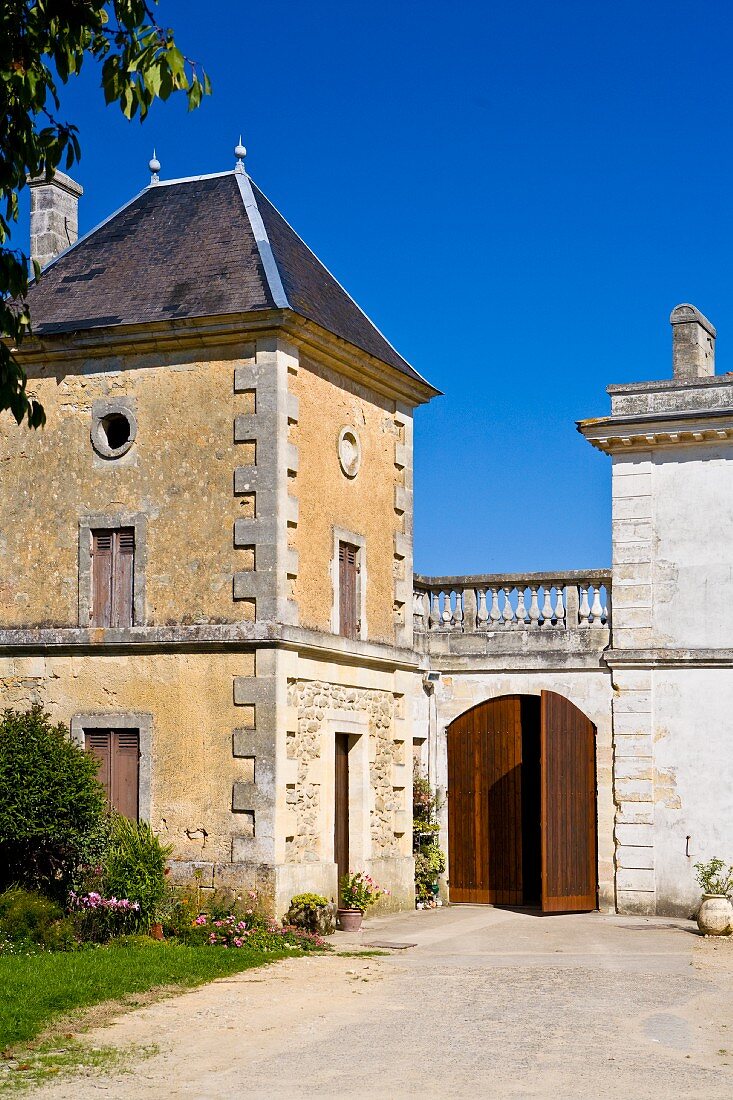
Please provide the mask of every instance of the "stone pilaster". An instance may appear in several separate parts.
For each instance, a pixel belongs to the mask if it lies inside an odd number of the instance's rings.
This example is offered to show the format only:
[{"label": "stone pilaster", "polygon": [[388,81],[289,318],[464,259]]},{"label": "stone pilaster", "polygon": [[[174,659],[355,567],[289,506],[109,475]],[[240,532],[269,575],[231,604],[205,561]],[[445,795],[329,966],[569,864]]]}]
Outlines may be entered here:
[{"label": "stone pilaster", "polygon": [[413,425],[412,409],[398,402],[395,414],[398,436],[395,447],[395,466],[398,476],[395,488],[395,510],[402,528],[396,532],[394,542],[394,601],[395,645],[411,647],[413,643]]},{"label": "stone pilaster", "polygon": [[257,649],[255,657],[255,675],[235,677],[233,684],[234,707],[241,708],[242,722],[233,732],[233,756],[240,764],[234,771],[241,776],[234,780],[232,791],[233,830],[232,835],[232,863],[251,862],[273,864],[275,857],[275,824],[277,735],[278,723],[278,652],[273,649]]},{"label": "stone pilaster", "polygon": [[234,470],[234,491],[239,501],[242,515],[234,524],[234,545],[242,554],[243,568],[234,574],[233,597],[246,605],[243,617],[296,626],[298,619],[297,606],[290,596],[291,585],[298,572],[297,552],[289,546],[288,530],[298,521],[297,497],[291,492],[297,475],[298,449],[288,440],[288,425],[298,419],[298,400],[288,392],[288,375],[298,370],[297,351],[280,339],[258,340],[253,356],[235,370],[234,388],[244,410],[234,420],[234,439],[242,448],[242,463]]}]

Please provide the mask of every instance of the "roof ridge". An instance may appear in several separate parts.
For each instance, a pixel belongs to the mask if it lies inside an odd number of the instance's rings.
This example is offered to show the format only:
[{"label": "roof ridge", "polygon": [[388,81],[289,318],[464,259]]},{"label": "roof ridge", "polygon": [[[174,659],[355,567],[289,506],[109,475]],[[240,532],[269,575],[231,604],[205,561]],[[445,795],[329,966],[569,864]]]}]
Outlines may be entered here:
[{"label": "roof ridge", "polygon": [[258,250],[274,304],[278,308],[291,308],[282,281],[280,273],[272,248],[252,187],[250,177],[242,171],[234,173],[246,214],[248,218]]}]

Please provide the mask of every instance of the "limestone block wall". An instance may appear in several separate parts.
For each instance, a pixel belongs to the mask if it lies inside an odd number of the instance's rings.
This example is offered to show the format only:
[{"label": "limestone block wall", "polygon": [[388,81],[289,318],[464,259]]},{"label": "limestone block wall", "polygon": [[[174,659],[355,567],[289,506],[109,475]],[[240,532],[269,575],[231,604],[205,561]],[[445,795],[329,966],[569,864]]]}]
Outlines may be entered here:
[{"label": "limestone block wall", "polygon": [[56,720],[80,737],[86,722],[113,728],[117,725],[137,726],[141,732],[140,813],[165,840],[173,844],[173,878],[185,880],[198,868],[204,887],[215,884],[254,885],[272,894],[273,878],[248,816],[249,801],[242,808],[236,794],[255,778],[268,781],[266,761],[261,776],[253,775],[256,760],[232,751],[241,712],[232,693],[232,684],[255,673],[255,653],[169,653],[123,655],[0,657],[0,705],[24,709],[37,702]]},{"label": "limestone block wall", "polygon": [[[142,614],[146,625],[229,623],[253,616],[253,610],[232,601],[232,577],[241,566],[242,554],[232,545],[232,523],[236,516],[231,477],[242,456],[233,440],[232,425],[239,406],[231,384],[238,353],[222,348],[206,359],[184,352],[112,357],[31,366],[30,386],[46,407],[47,426],[38,432],[18,428],[7,412],[0,420],[0,628],[88,626],[88,603],[80,592],[80,526],[88,517],[120,514],[139,517],[145,528],[144,562],[145,596]],[[111,462],[94,451],[90,437],[95,406],[124,403],[134,413],[138,428],[132,448]],[[87,622],[79,622],[80,608],[87,606]]]},{"label": "limestone block wall", "polygon": [[[332,630],[334,529],[352,533],[363,542],[365,559],[362,571],[366,589],[366,621],[362,638],[393,644],[398,630],[400,644],[411,644],[410,601],[406,593],[412,582],[412,447],[410,410],[372,391],[301,355],[298,372],[290,376],[288,387],[298,402],[298,421],[291,423],[289,441],[298,448],[298,523],[290,532],[290,546],[298,553],[298,572],[293,584],[293,596],[298,606],[300,625],[323,631]],[[354,477],[345,475],[339,460],[339,438],[343,428],[353,429],[360,447],[360,464]]]},{"label": "limestone block wall", "polygon": [[337,872],[334,856],[335,734],[349,734],[349,818],[350,862],[353,870],[365,870],[391,892],[380,908],[411,907],[414,901],[413,864],[411,842],[412,776],[411,765],[411,728],[406,715],[406,699],[412,691],[412,674],[404,672],[379,672],[362,666],[321,661],[293,654],[282,657],[288,685],[283,736],[279,739],[277,807],[277,909],[284,912],[292,895],[306,889],[337,897]]}]

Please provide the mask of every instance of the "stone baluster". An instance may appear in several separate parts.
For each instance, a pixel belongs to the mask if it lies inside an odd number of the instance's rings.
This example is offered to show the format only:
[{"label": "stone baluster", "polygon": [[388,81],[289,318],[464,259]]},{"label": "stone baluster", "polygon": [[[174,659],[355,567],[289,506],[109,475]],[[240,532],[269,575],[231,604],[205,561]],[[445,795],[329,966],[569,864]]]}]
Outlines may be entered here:
[{"label": "stone baluster", "polygon": [[598,627],[602,626],[602,612],[603,610],[601,600],[600,589],[600,585],[594,585],[594,591],[593,600],[591,608],[592,624],[594,627]]},{"label": "stone baluster", "polygon": [[430,594],[430,608],[429,625],[431,630],[437,630],[441,622],[441,615],[439,597],[439,590],[433,590]]},{"label": "stone baluster", "polygon": [[476,591],[472,588],[465,588],[462,593],[463,599],[463,628],[465,633],[474,633],[477,627],[477,612]]},{"label": "stone baluster", "polygon": [[504,585],[503,590],[505,597],[503,612],[503,619],[505,627],[508,628],[513,625],[513,619],[514,615],[510,599],[511,588]]},{"label": "stone baluster", "polygon": [[589,626],[590,606],[588,596],[588,584],[580,584],[579,626],[584,627]]},{"label": "stone baluster", "polygon": [[499,589],[497,588],[490,589],[492,601],[491,605],[490,616],[491,626],[496,627],[501,620],[502,617],[498,597]]},{"label": "stone baluster", "polygon": [[544,584],[544,598],[542,612],[543,625],[547,627],[552,627],[553,609],[551,599],[551,589],[549,584]]},{"label": "stone baluster", "polygon": [[566,626],[569,630],[577,628],[579,620],[579,590],[577,585],[572,583],[567,585],[565,600],[566,616]]},{"label": "stone baluster", "polygon": [[565,610],[563,592],[563,586],[560,582],[556,582],[555,586],[556,590],[556,595],[554,613],[554,618],[558,628],[564,628]]},{"label": "stone baluster", "polygon": [[453,619],[453,624],[456,630],[463,630],[464,624],[463,591],[459,588],[455,593],[455,605]]},{"label": "stone baluster", "polygon": [[525,605],[525,589],[520,585],[518,588],[518,596],[516,612],[516,624],[519,628],[524,629],[526,625],[527,613]]},{"label": "stone baluster", "polygon": [[530,589],[531,591],[531,595],[529,611],[529,624],[530,628],[535,628],[539,626],[540,612],[538,598],[538,585],[532,585]]},{"label": "stone baluster", "polygon": [[488,622],[489,615],[486,603],[486,590],[481,587],[478,591],[478,604],[476,617],[477,619],[477,629],[481,630],[486,629]]},{"label": "stone baluster", "polygon": [[444,629],[450,629],[452,622],[451,593],[449,589],[443,593],[442,625]]}]

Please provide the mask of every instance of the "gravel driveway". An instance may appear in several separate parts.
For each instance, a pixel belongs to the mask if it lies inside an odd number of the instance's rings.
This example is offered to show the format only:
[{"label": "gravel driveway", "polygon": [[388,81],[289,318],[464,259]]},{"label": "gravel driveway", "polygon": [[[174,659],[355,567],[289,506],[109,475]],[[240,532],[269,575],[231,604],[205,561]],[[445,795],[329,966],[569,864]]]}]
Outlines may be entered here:
[{"label": "gravel driveway", "polygon": [[124,1015],[110,1026],[87,1033],[89,1045],[157,1044],[160,1052],[137,1063],[132,1073],[64,1079],[35,1093],[46,1098],[123,1098],[416,1097],[538,1097],[731,1098],[733,1088],[733,942],[700,939],[688,922],[591,914],[547,917],[477,906],[462,906],[371,921],[360,937],[338,935],[337,951],[376,939],[418,944],[379,958],[322,957],[291,960],[220,981]]}]

